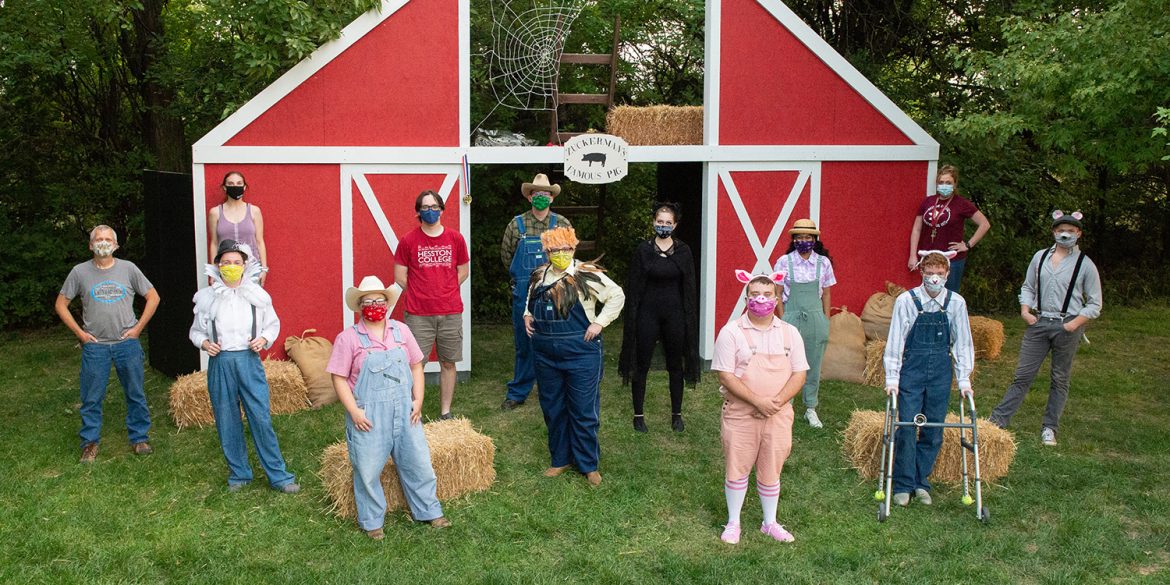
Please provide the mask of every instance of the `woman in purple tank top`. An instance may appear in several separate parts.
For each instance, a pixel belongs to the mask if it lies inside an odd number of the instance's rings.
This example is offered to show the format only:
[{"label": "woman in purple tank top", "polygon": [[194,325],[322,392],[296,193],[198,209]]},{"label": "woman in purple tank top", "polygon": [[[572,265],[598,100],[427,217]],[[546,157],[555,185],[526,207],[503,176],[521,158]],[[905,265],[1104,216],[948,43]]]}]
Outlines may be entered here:
[{"label": "woman in purple tank top", "polygon": [[231,171],[224,176],[221,185],[224,195],[224,201],[208,211],[207,223],[209,234],[209,257],[213,257],[218,249],[219,241],[230,239],[249,246],[253,252],[251,256],[260,262],[261,268],[259,284],[264,285],[268,271],[268,264],[264,240],[263,219],[260,208],[242,200],[247,188],[244,176],[239,171]]}]

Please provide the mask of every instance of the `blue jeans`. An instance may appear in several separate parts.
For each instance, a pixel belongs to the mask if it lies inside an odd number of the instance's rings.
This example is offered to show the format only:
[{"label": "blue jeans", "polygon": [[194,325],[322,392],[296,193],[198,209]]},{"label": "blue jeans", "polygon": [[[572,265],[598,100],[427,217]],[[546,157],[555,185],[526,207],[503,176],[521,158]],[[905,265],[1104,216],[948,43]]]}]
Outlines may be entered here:
[{"label": "blue jeans", "polygon": [[583,340],[584,330],[541,333],[538,328],[545,323],[537,321],[538,331],[532,338],[536,364],[536,374],[539,387],[539,400],[547,427],[551,466],[559,468],[574,463],[580,472],[587,473],[598,469],[600,450],[598,437],[600,404],[599,389],[603,368],[601,336],[589,341]]},{"label": "blue jeans", "polygon": [[80,390],[82,427],[80,433],[81,446],[99,442],[102,423],[102,407],[108,386],[111,364],[115,369],[119,380],[123,388],[127,404],[126,423],[130,444],[147,441],[151,422],[144,391],[144,354],[138,339],[127,339],[113,344],[83,343],[80,373]]},{"label": "blue jeans", "polygon": [[950,291],[958,293],[960,288],[961,280],[965,269],[966,257],[959,260],[952,260],[950,263],[950,272],[945,287]]},{"label": "blue jeans", "polygon": [[515,357],[514,366],[514,377],[507,385],[506,399],[522,402],[526,400],[530,393],[536,380],[532,342],[526,331],[523,318],[527,288],[525,284],[516,284],[523,296],[517,296],[514,292],[512,303],[512,319],[514,334]]},{"label": "blue jeans", "polygon": [[294,482],[294,476],[288,472],[271,423],[269,389],[259,355],[249,350],[221,352],[209,360],[208,375],[208,389],[222,450],[229,469],[228,485],[246,484],[253,479],[240,413],[241,405],[247,418],[257,455],[272,487],[278,489]]}]

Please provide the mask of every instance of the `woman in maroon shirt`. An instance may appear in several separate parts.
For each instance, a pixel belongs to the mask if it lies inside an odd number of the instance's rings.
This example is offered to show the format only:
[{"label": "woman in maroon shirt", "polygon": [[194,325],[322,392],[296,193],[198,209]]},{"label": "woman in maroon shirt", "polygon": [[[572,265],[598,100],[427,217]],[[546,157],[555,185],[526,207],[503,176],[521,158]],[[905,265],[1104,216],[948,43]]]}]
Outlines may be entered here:
[{"label": "woman in maroon shirt", "polygon": [[[917,268],[920,250],[953,250],[958,253],[951,263],[946,288],[958,293],[968,251],[980,241],[991,227],[990,220],[970,201],[957,193],[958,170],[950,165],[944,165],[939,170],[936,182],[937,194],[926,198],[921,204],[913,225],[910,241],[909,259],[907,265],[911,271]],[[975,233],[968,239],[963,238],[966,219],[971,219],[977,226]]]}]

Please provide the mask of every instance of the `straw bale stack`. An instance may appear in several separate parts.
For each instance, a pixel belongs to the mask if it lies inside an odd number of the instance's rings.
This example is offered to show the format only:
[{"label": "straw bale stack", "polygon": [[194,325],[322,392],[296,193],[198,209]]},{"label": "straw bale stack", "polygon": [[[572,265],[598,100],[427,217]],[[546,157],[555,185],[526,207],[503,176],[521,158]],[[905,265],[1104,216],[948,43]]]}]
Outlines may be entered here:
[{"label": "straw bale stack", "polygon": [[1004,327],[1003,323],[993,319],[979,316],[970,316],[969,320],[974,344],[976,358],[991,360],[997,359],[1001,353],[1005,340]]},{"label": "straw bale stack", "polygon": [[643,107],[619,106],[614,107],[608,112],[606,126],[608,133],[621,137],[630,145],[701,145],[703,141],[703,108],[699,106],[671,106],[659,105]]},{"label": "straw bale stack", "polygon": [[[432,463],[437,479],[437,496],[440,501],[448,501],[470,493],[487,490],[497,477],[494,468],[495,446],[490,438],[475,431],[466,418],[455,418],[444,421],[434,421],[424,425],[424,430],[430,450]],[[353,473],[345,440],[326,447],[321,456],[321,468],[319,476],[331,502],[330,511],[340,517],[354,519],[356,515],[353,486]],[[384,470],[381,479],[387,501],[387,510],[408,509],[394,463],[390,460]]]},{"label": "straw bale stack", "polygon": [[[844,432],[843,451],[846,459],[865,479],[877,479],[881,468],[882,433],[884,424],[884,412],[855,410]],[[981,480],[992,482],[1006,476],[1017,449],[1013,434],[996,426],[985,419],[977,419]],[[934,481],[957,485],[962,479],[961,447],[959,443],[960,429],[948,428],[944,430],[944,441],[930,479]],[[968,461],[970,477],[974,479],[974,459],[969,456]],[[947,422],[959,422],[956,414],[948,414]]]},{"label": "straw bale stack", "polygon": [[[170,390],[169,411],[178,428],[202,427],[214,424],[214,417],[211,408],[207,385],[207,371],[202,371],[178,377]],[[271,414],[289,414],[309,409],[308,390],[299,368],[290,361],[268,359],[263,362],[265,373],[269,386],[270,410]]]}]

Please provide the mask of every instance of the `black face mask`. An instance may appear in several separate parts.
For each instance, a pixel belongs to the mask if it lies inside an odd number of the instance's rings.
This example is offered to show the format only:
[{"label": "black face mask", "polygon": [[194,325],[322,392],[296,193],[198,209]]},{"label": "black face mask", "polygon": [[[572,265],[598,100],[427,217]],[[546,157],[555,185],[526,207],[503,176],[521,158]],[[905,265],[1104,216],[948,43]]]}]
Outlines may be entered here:
[{"label": "black face mask", "polygon": [[239,200],[243,197],[245,188],[244,186],[239,186],[229,185],[225,186],[226,194],[233,199]]}]

